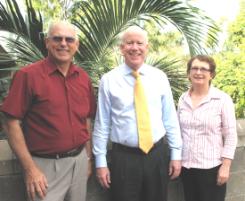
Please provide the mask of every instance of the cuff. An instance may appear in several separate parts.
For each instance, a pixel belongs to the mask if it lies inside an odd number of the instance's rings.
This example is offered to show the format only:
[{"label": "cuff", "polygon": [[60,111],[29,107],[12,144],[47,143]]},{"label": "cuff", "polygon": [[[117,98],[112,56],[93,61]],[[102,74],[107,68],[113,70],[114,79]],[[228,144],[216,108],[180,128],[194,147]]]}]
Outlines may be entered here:
[{"label": "cuff", "polygon": [[98,155],[96,156],[95,157],[95,164],[96,168],[103,167],[107,167],[107,163],[106,156],[102,155]]},{"label": "cuff", "polygon": [[181,156],[182,153],[181,150],[171,149],[171,160],[181,160],[182,157]]}]

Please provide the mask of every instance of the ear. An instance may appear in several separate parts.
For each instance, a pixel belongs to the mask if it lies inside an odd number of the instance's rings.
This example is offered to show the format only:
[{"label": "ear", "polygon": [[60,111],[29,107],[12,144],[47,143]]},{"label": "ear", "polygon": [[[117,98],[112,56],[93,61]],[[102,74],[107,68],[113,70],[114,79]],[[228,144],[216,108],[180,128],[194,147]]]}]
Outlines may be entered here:
[{"label": "ear", "polygon": [[216,75],[216,73],[215,72],[211,73],[212,80],[213,79],[214,79]]},{"label": "ear", "polygon": [[124,45],[122,44],[120,44],[119,48],[120,46],[120,49],[121,55],[124,56]]},{"label": "ear", "polygon": [[49,43],[49,39],[46,37],[44,40],[46,48],[47,49],[48,49]]},{"label": "ear", "polygon": [[79,39],[77,39],[76,42],[76,46],[77,50],[78,50],[80,43]]},{"label": "ear", "polygon": [[190,82],[191,82],[190,75],[190,73],[187,73],[187,77]]},{"label": "ear", "polygon": [[145,45],[146,49],[146,53],[148,53],[150,45],[149,47],[149,43],[148,43]]}]

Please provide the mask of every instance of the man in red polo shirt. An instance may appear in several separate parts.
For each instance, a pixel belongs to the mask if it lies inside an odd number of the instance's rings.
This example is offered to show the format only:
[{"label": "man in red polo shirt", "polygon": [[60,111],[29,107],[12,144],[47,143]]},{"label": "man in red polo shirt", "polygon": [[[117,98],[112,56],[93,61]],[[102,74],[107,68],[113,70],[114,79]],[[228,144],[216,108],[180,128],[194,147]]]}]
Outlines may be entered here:
[{"label": "man in red polo shirt", "polygon": [[91,82],[87,74],[80,68],[72,63],[73,56],[78,49],[79,43],[74,26],[64,21],[51,23],[45,41],[48,52],[48,57],[44,59],[20,69],[15,75],[12,82],[9,93],[2,106],[1,111],[6,115],[6,130],[10,145],[20,161],[23,169],[27,192],[29,199],[33,201],[41,200],[50,201],[85,201],[87,176],[91,169],[90,160],[91,156],[89,126],[89,119],[94,117],[95,109],[95,99]]}]

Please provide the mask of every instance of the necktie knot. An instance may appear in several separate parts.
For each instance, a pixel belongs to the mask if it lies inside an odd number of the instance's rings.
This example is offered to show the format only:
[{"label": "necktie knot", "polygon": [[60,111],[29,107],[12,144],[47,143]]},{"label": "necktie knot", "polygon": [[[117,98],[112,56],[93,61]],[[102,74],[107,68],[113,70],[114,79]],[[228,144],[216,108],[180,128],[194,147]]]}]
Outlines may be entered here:
[{"label": "necktie knot", "polygon": [[133,70],[132,74],[135,78],[136,79],[140,76],[139,73],[140,72],[134,71]]}]

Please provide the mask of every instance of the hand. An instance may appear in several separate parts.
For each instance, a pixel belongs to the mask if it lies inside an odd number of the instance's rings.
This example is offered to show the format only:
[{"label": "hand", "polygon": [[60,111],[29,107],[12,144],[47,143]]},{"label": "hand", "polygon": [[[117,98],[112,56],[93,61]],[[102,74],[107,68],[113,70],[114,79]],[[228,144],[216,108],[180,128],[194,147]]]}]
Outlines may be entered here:
[{"label": "hand", "polygon": [[173,179],[177,178],[180,174],[181,170],[181,161],[179,160],[171,160],[169,166],[169,173],[170,179]]},{"label": "hand", "polygon": [[228,166],[224,164],[222,164],[219,169],[218,171],[217,180],[217,185],[221,186],[221,185],[225,184],[228,180],[229,178],[230,166]]},{"label": "hand", "polygon": [[29,170],[26,170],[25,173],[25,181],[27,190],[28,198],[32,201],[36,200],[35,199],[36,193],[42,200],[46,196],[48,185],[46,177],[37,167],[33,167]]},{"label": "hand", "polygon": [[110,178],[110,172],[108,168],[106,167],[100,167],[102,168],[97,168],[96,171],[96,175],[98,180],[102,187],[107,189],[110,188],[111,179]]}]

